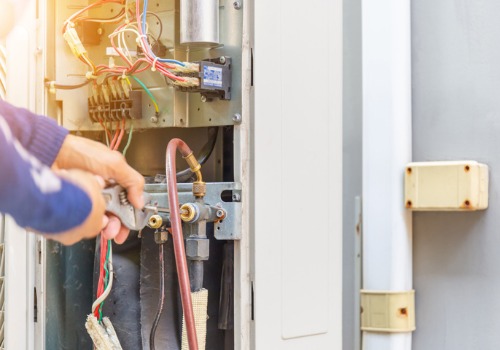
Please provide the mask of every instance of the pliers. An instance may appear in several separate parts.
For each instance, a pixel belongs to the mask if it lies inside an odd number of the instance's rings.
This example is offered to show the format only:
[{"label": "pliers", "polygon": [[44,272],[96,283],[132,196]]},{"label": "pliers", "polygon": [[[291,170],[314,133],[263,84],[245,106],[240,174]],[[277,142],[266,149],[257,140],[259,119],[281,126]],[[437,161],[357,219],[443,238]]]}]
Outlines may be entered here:
[{"label": "pliers", "polygon": [[[114,185],[103,190],[102,192],[106,205],[106,211],[118,217],[124,226],[131,230],[138,231],[144,228],[147,224],[149,217],[154,213],[153,206],[147,205],[142,209],[135,208],[129,201],[127,197],[127,191],[122,187],[118,185]],[[150,197],[148,193],[143,193],[144,203],[148,204],[150,201]]]}]

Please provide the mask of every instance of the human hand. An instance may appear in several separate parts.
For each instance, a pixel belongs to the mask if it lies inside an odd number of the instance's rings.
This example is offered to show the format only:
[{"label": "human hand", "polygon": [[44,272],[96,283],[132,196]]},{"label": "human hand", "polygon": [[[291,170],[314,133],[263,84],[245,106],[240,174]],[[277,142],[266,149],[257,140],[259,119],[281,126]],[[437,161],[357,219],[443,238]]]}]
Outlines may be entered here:
[{"label": "human hand", "polygon": [[84,138],[71,135],[68,135],[62,145],[61,149],[54,162],[55,167],[61,169],[80,169],[102,177],[105,181],[114,180],[127,190],[129,200],[133,206],[139,209],[143,208],[145,204],[143,200],[144,178],[139,173],[129,166],[121,153],[111,150],[101,143]]},{"label": "human hand", "polygon": [[[128,165],[125,159],[119,152],[111,150],[102,144],[91,140],[71,135],[68,135],[63,143],[60,151],[54,162],[54,167],[61,169],[80,169],[102,177],[106,181],[113,180],[125,188],[128,193],[128,199],[134,207],[141,209],[144,207],[143,195],[144,179],[141,175]],[[128,236],[129,230],[123,226],[117,217],[109,215],[107,225],[103,232],[108,237],[114,237],[116,243],[120,244],[124,242]]]},{"label": "human hand", "polygon": [[69,170],[67,171],[57,171],[57,174],[62,178],[72,183],[82,189],[89,197],[92,204],[92,208],[90,213],[81,225],[70,230],[57,234],[44,234],[47,238],[58,241],[66,245],[71,245],[83,239],[89,239],[98,235],[102,229],[102,233],[108,239],[112,239],[119,236],[120,232],[120,225],[113,224],[114,219],[119,221],[116,217],[112,218],[105,215],[105,202],[102,193],[105,183],[102,178],[80,170]]}]

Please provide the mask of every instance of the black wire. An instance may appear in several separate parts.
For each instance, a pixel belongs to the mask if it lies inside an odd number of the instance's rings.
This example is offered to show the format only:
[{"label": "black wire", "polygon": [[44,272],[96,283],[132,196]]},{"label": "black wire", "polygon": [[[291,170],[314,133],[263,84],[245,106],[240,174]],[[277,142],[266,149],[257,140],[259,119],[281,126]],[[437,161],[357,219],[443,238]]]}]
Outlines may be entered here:
[{"label": "black wire", "polygon": [[160,25],[160,30],[157,38],[156,41],[159,41],[161,37],[163,30],[163,25],[162,21],[158,15],[156,13],[152,12],[148,12],[145,14],[155,16],[158,21],[159,27]]},{"label": "black wire", "polygon": [[[206,162],[214,151],[217,140],[219,129],[218,127],[212,127],[208,129],[209,139],[200,152],[198,159],[198,163],[202,166]],[[194,175],[189,168],[180,171],[176,174],[178,182],[184,182],[190,179]]]},{"label": "black wire", "polygon": [[165,243],[161,243],[159,246],[159,264],[160,270],[159,274],[160,278],[160,297],[157,312],[154,319],[150,334],[150,349],[155,350],[155,337],[157,328],[163,311],[165,299],[165,272],[164,251],[164,247]]}]

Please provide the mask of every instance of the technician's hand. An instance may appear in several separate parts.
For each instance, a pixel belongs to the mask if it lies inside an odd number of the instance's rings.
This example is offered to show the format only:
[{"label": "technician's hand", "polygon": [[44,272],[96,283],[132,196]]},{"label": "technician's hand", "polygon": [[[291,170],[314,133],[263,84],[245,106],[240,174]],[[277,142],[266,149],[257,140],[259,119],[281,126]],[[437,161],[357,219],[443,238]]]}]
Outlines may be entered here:
[{"label": "technician's hand", "polygon": [[88,139],[71,135],[68,135],[63,143],[60,151],[54,162],[55,167],[61,169],[81,169],[93,174],[101,176],[105,180],[114,180],[127,189],[129,202],[137,208],[142,209],[144,206],[142,195],[144,186],[144,179],[141,175],[128,165],[122,154],[116,151],[111,150],[102,144]]},{"label": "technician's hand", "polygon": [[[129,202],[137,208],[141,209],[144,205],[143,198],[144,179],[141,175],[128,165],[125,159],[119,152],[111,150],[102,144],[94,141],[72,135],[68,135],[65,140],[59,153],[54,163],[55,167],[61,169],[81,169],[93,174],[101,176],[105,180],[113,180],[127,189]],[[118,218],[114,216],[109,216],[109,221],[104,233],[107,237],[113,237],[118,244],[123,243],[128,236],[129,230],[122,226]]]},{"label": "technician's hand", "polygon": [[[84,239],[89,239],[96,236],[104,229],[108,229],[110,220],[105,214],[105,204],[102,193],[105,183],[102,178],[80,170],[70,170],[68,171],[58,171],[57,174],[61,177],[79,187],[86,192],[90,199],[92,204],[92,210],[86,219],[81,225],[77,227],[62,233],[50,235],[46,233],[46,237],[60,242],[66,245],[71,245]],[[116,228],[114,232],[109,230],[108,234],[119,234]],[[109,239],[114,238],[109,236]]]}]

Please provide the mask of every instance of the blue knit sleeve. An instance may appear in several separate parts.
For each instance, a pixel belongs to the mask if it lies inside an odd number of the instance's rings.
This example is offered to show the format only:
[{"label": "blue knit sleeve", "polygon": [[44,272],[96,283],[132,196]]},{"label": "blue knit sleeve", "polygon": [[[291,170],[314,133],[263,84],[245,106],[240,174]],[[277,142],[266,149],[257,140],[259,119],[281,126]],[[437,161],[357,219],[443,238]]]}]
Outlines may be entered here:
[{"label": "blue knit sleeve", "polygon": [[68,132],[67,130],[57,125],[55,121],[49,118],[37,115],[25,109],[15,107],[0,99],[0,114],[6,121],[11,131],[14,136],[28,152],[38,159],[44,164],[48,166],[52,166],[57,155]]},{"label": "blue knit sleeve", "polygon": [[17,140],[5,119],[0,114],[0,212],[11,215],[19,225],[43,233],[59,233],[76,227],[82,224],[91,212],[92,203],[88,195],[77,186],[57,176],[50,168],[35,157]]}]

